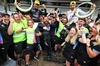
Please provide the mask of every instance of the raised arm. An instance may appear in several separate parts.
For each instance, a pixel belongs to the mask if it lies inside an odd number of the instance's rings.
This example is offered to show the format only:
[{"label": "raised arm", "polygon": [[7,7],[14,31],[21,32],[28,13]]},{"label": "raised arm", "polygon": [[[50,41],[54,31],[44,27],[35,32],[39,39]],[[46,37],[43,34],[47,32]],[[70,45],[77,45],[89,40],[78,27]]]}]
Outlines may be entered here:
[{"label": "raised arm", "polygon": [[84,43],[86,43],[86,35],[85,37],[84,27],[81,27],[80,31],[82,36],[83,37],[79,39],[79,42]]},{"label": "raised arm", "polygon": [[51,12],[53,12],[52,8],[49,13],[46,15],[49,16]]},{"label": "raised arm", "polygon": [[23,27],[17,31],[15,32],[18,33],[23,32],[25,28],[26,29],[29,27],[26,26],[24,27]]},{"label": "raised arm", "polygon": [[91,7],[89,11],[87,12],[85,12],[80,9],[78,10],[79,14],[84,15],[86,15],[94,9],[92,8],[97,6],[94,4],[92,5],[91,6]]},{"label": "raised arm", "polygon": [[96,52],[95,50],[91,49],[90,43],[90,39],[87,39],[86,43],[87,42],[86,44],[87,46],[86,50],[87,48],[87,52],[90,58],[96,57],[96,56],[100,54],[100,53]]},{"label": "raised arm", "polygon": [[10,24],[8,28],[8,35],[12,35],[13,33],[13,26],[14,20],[12,16],[11,16],[10,20]]}]

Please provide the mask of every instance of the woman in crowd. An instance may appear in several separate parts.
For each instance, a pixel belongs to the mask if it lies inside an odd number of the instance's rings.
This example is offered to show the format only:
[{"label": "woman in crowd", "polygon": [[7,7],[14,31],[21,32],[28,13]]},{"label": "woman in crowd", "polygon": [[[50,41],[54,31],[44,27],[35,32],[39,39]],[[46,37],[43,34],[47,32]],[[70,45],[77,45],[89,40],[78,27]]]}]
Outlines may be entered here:
[{"label": "woman in crowd", "polygon": [[18,13],[16,13],[12,16],[14,17],[10,19],[10,24],[8,28],[8,33],[9,35],[13,35],[13,41],[15,46],[15,50],[18,62],[18,65],[21,66],[21,61],[20,57],[22,56],[22,52],[26,47],[26,37],[25,32],[20,32],[20,30],[26,29],[26,28],[22,22]]},{"label": "woman in crowd", "polygon": [[96,24],[92,27],[91,28],[91,36],[93,36],[85,41],[87,41],[86,45],[86,49],[88,54],[90,58],[93,58],[90,64],[92,66],[96,65],[95,66],[97,65],[97,62],[100,57],[100,24],[96,25]]},{"label": "woman in crowd", "polygon": [[[93,57],[96,57],[97,55],[99,55],[99,49],[98,48],[96,48],[96,50],[94,48],[96,46],[96,47],[99,47],[98,37],[99,38],[99,25],[98,26],[95,24],[93,27],[91,27],[91,37],[89,37],[89,39],[88,39],[89,34],[86,34],[85,32],[81,32],[85,34],[85,36],[84,36],[84,41],[86,41],[86,43],[82,43],[80,42],[78,43],[78,47],[77,47],[77,54],[76,54],[77,56],[76,55],[77,63],[79,64],[77,66],[88,66],[92,64],[90,63]],[[92,53],[95,52],[95,53]],[[90,50],[90,49],[92,49]],[[92,51],[94,51],[92,52]],[[96,44],[96,45],[95,45]],[[97,50],[97,51],[96,50]],[[97,53],[96,53],[97,52]]]},{"label": "woman in crowd", "polygon": [[70,31],[65,40],[65,42],[66,46],[65,46],[63,54],[66,59],[66,66],[70,66],[70,64],[74,62],[76,56],[75,52],[76,54],[76,49],[78,42],[80,42],[84,43],[86,42],[82,40],[84,40],[84,35],[86,35],[82,33],[84,30],[84,28],[82,26],[81,28],[82,38],[79,38],[78,36],[78,32],[77,28],[73,27],[72,27]]}]

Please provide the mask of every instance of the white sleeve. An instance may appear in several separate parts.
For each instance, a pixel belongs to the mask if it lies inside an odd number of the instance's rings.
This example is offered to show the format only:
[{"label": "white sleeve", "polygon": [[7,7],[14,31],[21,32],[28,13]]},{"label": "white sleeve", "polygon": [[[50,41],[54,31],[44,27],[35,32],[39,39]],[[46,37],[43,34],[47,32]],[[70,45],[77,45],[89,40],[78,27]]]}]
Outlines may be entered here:
[{"label": "white sleeve", "polygon": [[68,10],[67,15],[67,16],[69,22],[72,18],[72,15],[74,14],[70,14]]},{"label": "white sleeve", "polygon": [[81,15],[85,15],[89,13],[89,11],[87,12],[82,11],[81,9],[77,9],[78,13]]}]

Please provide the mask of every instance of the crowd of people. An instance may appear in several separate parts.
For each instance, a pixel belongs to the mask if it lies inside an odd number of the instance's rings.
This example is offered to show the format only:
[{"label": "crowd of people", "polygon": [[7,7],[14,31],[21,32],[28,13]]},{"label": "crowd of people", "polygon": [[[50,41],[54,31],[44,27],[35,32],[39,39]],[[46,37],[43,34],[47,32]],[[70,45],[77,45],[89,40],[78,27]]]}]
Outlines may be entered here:
[{"label": "crowd of people", "polygon": [[[64,56],[66,60],[66,66],[71,66],[69,65],[74,64],[74,66],[96,66],[98,62],[97,62],[100,58],[100,20],[95,21],[94,25],[90,27],[90,23],[94,22],[94,20],[90,18],[80,18],[75,15],[76,12],[80,13],[82,15],[86,15],[90,12],[92,11],[93,7],[97,7],[95,6],[97,5],[93,4],[88,12],[85,12],[80,9],[75,10],[76,4],[75,0],[70,3],[70,10],[63,14],[59,13],[60,9],[58,8],[54,9],[56,10],[51,10],[50,13],[48,13],[44,4],[42,5],[43,9],[39,10],[40,2],[36,0],[34,3],[34,8],[28,12],[24,12],[20,11],[17,7],[16,10],[17,12],[10,15],[7,13],[0,13],[0,65],[2,66],[2,64],[6,62],[8,58],[10,58],[15,60],[18,62],[18,66],[21,66],[21,59],[23,56],[24,51],[26,51],[25,60],[26,66],[29,66],[30,55],[34,52],[35,54],[34,59],[37,59],[35,60],[40,61],[39,54],[40,56],[41,51],[42,51],[46,50],[43,48],[47,47],[47,53],[49,62],[53,57],[55,57],[58,49],[59,54],[63,46],[64,47],[63,56]],[[16,5],[20,6],[21,5],[20,3],[14,4],[16,8]],[[15,55],[14,53],[15,51]]]}]

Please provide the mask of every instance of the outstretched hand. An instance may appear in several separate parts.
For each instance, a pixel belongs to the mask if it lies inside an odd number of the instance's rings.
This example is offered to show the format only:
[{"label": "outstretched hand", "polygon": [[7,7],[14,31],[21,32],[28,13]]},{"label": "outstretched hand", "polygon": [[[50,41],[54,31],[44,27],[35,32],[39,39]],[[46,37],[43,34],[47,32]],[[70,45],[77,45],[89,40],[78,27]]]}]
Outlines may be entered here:
[{"label": "outstretched hand", "polygon": [[22,28],[26,29],[29,27],[26,26]]},{"label": "outstretched hand", "polygon": [[43,27],[44,30],[48,30],[47,29],[46,25],[45,27]]},{"label": "outstretched hand", "polygon": [[14,20],[12,15],[10,18],[10,23],[14,23]]},{"label": "outstretched hand", "polygon": [[78,10],[75,10],[73,15],[72,16],[73,18],[74,16],[77,11]]},{"label": "outstretched hand", "polygon": [[85,28],[83,27],[81,27],[80,31],[83,32],[84,32]]},{"label": "outstretched hand", "polygon": [[96,5],[94,4],[92,4],[90,10],[89,9],[90,13],[92,11],[95,6],[96,8]]},{"label": "outstretched hand", "polygon": [[14,1],[15,8],[18,4],[18,6],[21,6],[21,3],[17,3],[17,5]]},{"label": "outstretched hand", "polygon": [[44,4],[41,5],[43,6],[41,7],[46,8]]}]

